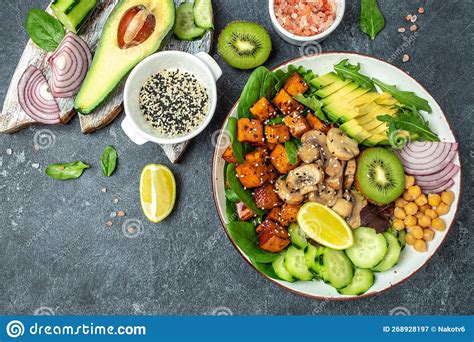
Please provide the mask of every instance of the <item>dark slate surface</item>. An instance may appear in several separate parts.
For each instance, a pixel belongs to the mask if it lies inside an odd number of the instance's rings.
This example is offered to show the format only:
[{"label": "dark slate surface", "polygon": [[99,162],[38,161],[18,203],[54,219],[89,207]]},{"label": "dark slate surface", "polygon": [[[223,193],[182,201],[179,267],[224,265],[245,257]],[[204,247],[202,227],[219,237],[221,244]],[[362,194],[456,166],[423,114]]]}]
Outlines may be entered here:
[{"label": "dark slate surface", "polygon": [[[141,213],[138,190],[139,175],[143,166],[150,163],[169,164],[160,148],[150,143],[140,147],[130,142],[119,128],[120,119],[101,131],[87,136],[80,134],[78,118],[63,127],[33,127],[16,134],[0,136],[0,314],[28,314],[53,312],[57,314],[355,314],[389,314],[392,310],[422,314],[473,314],[473,277],[472,210],[474,199],[471,193],[474,150],[472,139],[473,88],[473,1],[413,1],[379,0],[387,20],[386,29],[372,42],[358,28],[358,1],[351,1],[341,26],[321,45],[323,51],[357,51],[387,60],[407,71],[427,87],[445,111],[459,141],[463,164],[464,193],[456,221],[444,245],[425,267],[402,285],[381,295],[353,302],[323,302],[294,295],[268,282],[245,263],[229,242],[219,222],[211,196],[210,163],[213,150],[212,135],[220,126],[243,86],[249,73],[231,69],[214,53],[225,74],[219,82],[219,103],[214,120],[208,129],[195,140],[180,165],[170,165],[178,181],[178,201],[173,214],[160,225],[149,224]],[[28,8],[46,5],[48,1],[5,1],[0,16],[0,89],[2,102],[10,79],[27,39],[23,24]],[[300,55],[299,48],[284,43],[272,30],[265,0],[222,0],[215,2],[217,33],[230,21],[241,19],[257,21],[271,31],[275,49],[266,65],[270,67]],[[47,163],[80,159],[93,165],[80,180],[65,182],[53,181],[43,175]],[[98,161],[106,144],[116,145],[120,158],[118,172],[111,178],[102,177]],[[419,5],[425,5],[426,15],[419,16],[417,36],[413,43],[403,45],[406,35],[398,34],[397,28],[406,24],[404,16],[415,12]],[[126,220],[140,220],[143,233],[135,238],[127,238],[122,231],[122,225],[135,222]],[[111,212],[124,209],[126,218],[114,218],[112,228],[105,227]],[[39,143],[44,149],[34,151],[35,136],[43,137]],[[411,56],[410,62],[403,64],[400,58],[404,52]],[[10,147],[14,154],[6,155]],[[47,135],[52,139],[48,147]]]}]

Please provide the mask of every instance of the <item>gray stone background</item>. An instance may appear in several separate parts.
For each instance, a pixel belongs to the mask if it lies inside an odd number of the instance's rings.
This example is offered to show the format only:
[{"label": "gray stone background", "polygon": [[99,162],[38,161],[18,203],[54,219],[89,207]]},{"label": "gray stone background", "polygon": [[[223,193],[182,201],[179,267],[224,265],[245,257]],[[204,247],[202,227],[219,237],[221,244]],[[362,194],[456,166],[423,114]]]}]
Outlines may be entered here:
[{"label": "gray stone background", "polygon": [[[321,46],[324,51],[356,51],[387,60],[407,71],[428,88],[443,108],[459,140],[463,166],[464,191],[456,221],[444,245],[423,269],[403,284],[381,295],[352,302],[323,302],[294,295],[265,280],[240,257],[226,237],[215,210],[211,192],[210,167],[213,150],[211,134],[219,129],[227,113],[238,96],[249,74],[229,67],[213,52],[224,73],[218,84],[219,102],[215,118],[206,131],[195,139],[180,164],[170,165],[160,148],[152,143],[136,147],[121,131],[118,120],[108,127],[91,135],[81,135],[77,117],[68,125],[57,127],[31,127],[13,135],[0,135],[0,314],[198,314],[388,314],[395,311],[416,314],[473,314],[473,246],[471,238],[473,197],[471,193],[474,146],[472,139],[474,36],[472,22],[474,4],[472,0],[428,1],[378,0],[387,22],[384,31],[373,42],[360,32],[358,25],[359,1],[350,0],[341,26]],[[138,187],[141,168],[148,163],[162,163],[170,166],[177,178],[178,196],[174,213],[160,225],[147,223],[140,209]],[[47,0],[4,1],[0,15],[0,98],[2,102],[11,77],[27,39],[23,24],[28,8],[47,6]],[[259,22],[270,31],[275,48],[266,65],[271,67],[301,54],[298,48],[284,43],[272,29],[265,0],[221,0],[214,2],[217,34],[228,22],[241,19]],[[94,166],[78,180],[63,182],[51,180],[43,174],[47,163],[81,160]],[[102,176],[99,162],[102,151],[108,143],[117,148],[120,159],[118,169],[111,179]],[[403,18],[409,13],[414,13],[421,4],[427,13],[418,16],[416,38],[405,44],[405,40],[414,34],[396,32],[400,26],[409,27]],[[43,128],[49,129],[50,147],[34,151],[34,137]],[[121,228],[132,220],[139,220],[143,232],[134,238],[127,238]],[[125,210],[126,217],[113,219],[113,227],[106,227],[110,212]],[[411,57],[409,63],[401,63],[404,52]],[[99,191],[106,186],[107,193]]]}]

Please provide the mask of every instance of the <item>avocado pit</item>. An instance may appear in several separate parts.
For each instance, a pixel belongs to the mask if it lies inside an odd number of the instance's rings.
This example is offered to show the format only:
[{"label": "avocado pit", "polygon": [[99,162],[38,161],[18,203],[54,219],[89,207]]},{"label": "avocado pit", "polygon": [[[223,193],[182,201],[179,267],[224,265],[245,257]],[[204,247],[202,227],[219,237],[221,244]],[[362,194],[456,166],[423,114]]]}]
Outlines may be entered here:
[{"label": "avocado pit", "polygon": [[127,49],[139,45],[148,39],[155,30],[156,22],[155,15],[144,6],[140,5],[128,9],[123,15],[118,26],[118,33],[117,38],[119,47],[122,49]]}]

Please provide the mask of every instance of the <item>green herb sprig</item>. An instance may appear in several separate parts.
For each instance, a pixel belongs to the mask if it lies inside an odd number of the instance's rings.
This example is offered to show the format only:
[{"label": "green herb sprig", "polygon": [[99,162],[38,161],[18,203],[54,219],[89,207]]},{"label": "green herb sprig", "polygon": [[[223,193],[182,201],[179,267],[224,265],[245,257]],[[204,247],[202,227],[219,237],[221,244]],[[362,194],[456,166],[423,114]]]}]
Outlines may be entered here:
[{"label": "green herb sprig", "polygon": [[348,62],[348,59],[343,59],[338,64],[334,65],[334,69],[339,77],[344,81],[346,78],[350,78],[357,84],[362,87],[375,91],[375,87],[374,83],[371,78],[367,76],[360,73],[359,71],[361,67],[359,63],[357,65],[353,65]]},{"label": "green herb sprig", "polygon": [[83,174],[84,170],[90,168],[90,165],[85,164],[80,161],[76,161],[69,163],[60,163],[52,164],[48,165],[45,171],[46,175],[47,175],[51,178],[59,180],[75,179],[79,178]]},{"label": "green herb sprig", "polygon": [[374,40],[377,34],[383,29],[385,25],[385,21],[382,13],[379,8],[376,0],[361,0],[361,8],[360,17],[359,21],[361,30],[365,33],[373,40]]},{"label": "green herb sprig", "polygon": [[373,81],[382,91],[390,93],[392,96],[402,104],[409,107],[414,107],[418,110],[423,110],[430,113],[433,112],[427,100],[422,98],[418,96],[414,93],[409,91],[403,91],[399,90],[393,85],[388,85],[377,79],[373,78]]},{"label": "green herb sprig", "polygon": [[114,147],[111,145],[107,145],[105,149],[104,150],[101,160],[101,165],[102,171],[105,176],[109,177],[112,175],[116,168],[118,156],[116,151]]},{"label": "green herb sprig", "polygon": [[65,33],[63,26],[57,19],[45,11],[37,9],[31,9],[27,15],[25,24],[28,35],[37,46],[47,51],[54,51],[59,45],[64,37]]}]

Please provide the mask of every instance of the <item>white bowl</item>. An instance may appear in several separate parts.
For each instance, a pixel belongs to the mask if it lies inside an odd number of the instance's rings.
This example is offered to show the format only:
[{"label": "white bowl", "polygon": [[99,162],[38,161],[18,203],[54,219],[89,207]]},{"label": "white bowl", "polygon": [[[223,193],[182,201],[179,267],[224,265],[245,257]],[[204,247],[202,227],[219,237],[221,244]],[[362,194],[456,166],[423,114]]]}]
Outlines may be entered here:
[{"label": "white bowl", "polygon": [[275,13],[274,8],[274,4],[275,0],[269,0],[269,11],[272,23],[274,28],[280,36],[284,40],[291,44],[301,46],[307,45],[313,43],[318,43],[322,41],[330,35],[337,27],[340,23],[343,17],[345,10],[345,0],[335,0],[336,4],[336,18],[333,24],[326,30],[319,34],[307,37],[303,36],[299,36],[292,33],[283,28],[277,19]]},{"label": "white bowl", "polygon": [[[446,230],[435,234],[434,239],[428,243],[428,251],[423,253],[416,252],[412,247],[408,246],[403,250],[397,265],[388,271],[377,273],[374,285],[364,294],[360,296],[345,296],[338,293],[335,289],[321,281],[298,281],[293,283],[273,279],[258,271],[269,280],[282,287],[295,293],[317,299],[338,300],[351,300],[371,296],[385,291],[406,280],[413,275],[425,265],[441,246],[452,226],[459,203],[461,188],[461,170],[452,178],[455,182],[451,189],[456,196],[450,210],[443,218],[446,223]],[[304,67],[320,75],[333,70],[333,66],[340,61],[347,58],[351,64],[361,63],[361,73],[368,76],[377,78],[388,84],[398,85],[402,90],[415,92],[419,96],[428,100],[433,112],[424,116],[435,133],[437,133],[442,141],[454,142],[456,139],[442,110],[436,101],[425,88],[409,75],[396,67],[375,58],[354,53],[323,53],[317,56],[305,56],[286,62],[274,69],[285,69],[290,64]],[[212,180],[214,200],[220,218],[228,237],[242,257],[253,267],[249,257],[238,246],[233,240],[227,230],[225,187],[223,179],[225,161],[220,157],[230,143],[229,136],[224,132],[228,120],[224,120],[221,132],[217,140],[213,158],[212,173]],[[227,116],[237,117],[237,102]],[[457,165],[461,165],[458,152],[454,160]],[[438,257],[437,262],[441,262]]]},{"label": "white bowl", "polygon": [[[203,131],[212,119],[215,111],[217,100],[216,82],[222,74],[221,69],[211,56],[204,52],[200,52],[195,55],[179,51],[163,51],[149,56],[137,65],[130,74],[126,82],[124,90],[124,108],[126,116],[121,124],[122,128],[129,138],[135,143],[141,145],[149,141],[161,144],[174,144],[186,141],[194,137]],[[153,75],[166,69],[177,69],[188,72],[196,77],[207,88],[209,99],[209,105],[208,112],[204,120],[201,124],[188,134],[175,137],[171,137],[164,135],[160,135],[147,123],[139,105],[139,93],[144,83]]]}]

